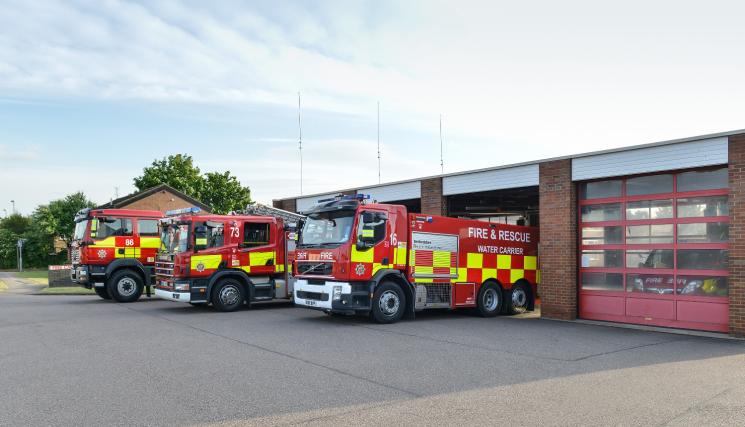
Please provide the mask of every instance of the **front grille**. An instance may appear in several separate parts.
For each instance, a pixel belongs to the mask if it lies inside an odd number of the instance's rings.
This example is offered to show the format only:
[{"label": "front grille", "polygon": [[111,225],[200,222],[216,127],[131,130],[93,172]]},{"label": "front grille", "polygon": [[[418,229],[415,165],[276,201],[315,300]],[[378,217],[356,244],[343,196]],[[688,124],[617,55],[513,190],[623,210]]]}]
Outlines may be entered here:
[{"label": "front grille", "polygon": [[71,263],[74,264],[79,264],[81,258],[80,249],[73,249],[71,252]]},{"label": "front grille", "polygon": [[304,299],[320,301],[328,301],[329,297],[329,294],[325,293],[310,292],[302,291],[297,291],[297,297],[301,299]]},{"label": "front grille", "polygon": [[297,267],[299,275],[309,275],[328,276],[332,276],[333,267],[333,263],[327,262],[298,262],[298,267]]},{"label": "front grille", "polygon": [[174,262],[157,261],[155,264],[155,274],[158,279],[169,278],[173,278],[174,274]]}]

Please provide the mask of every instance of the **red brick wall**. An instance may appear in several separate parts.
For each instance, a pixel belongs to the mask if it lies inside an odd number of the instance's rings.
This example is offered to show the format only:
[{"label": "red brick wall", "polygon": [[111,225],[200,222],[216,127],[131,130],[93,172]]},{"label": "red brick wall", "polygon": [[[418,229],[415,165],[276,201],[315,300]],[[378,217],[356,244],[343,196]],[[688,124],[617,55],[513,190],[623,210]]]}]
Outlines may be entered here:
[{"label": "red brick wall", "polygon": [[170,210],[180,209],[192,207],[193,204],[165,190],[162,190],[155,193],[129,204],[120,206],[120,208],[125,209],[156,210],[164,212]]},{"label": "red brick wall", "polygon": [[539,168],[540,254],[541,282],[539,292],[541,299],[541,313],[542,317],[569,320],[577,318],[577,211],[576,188],[571,179],[571,159],[540,163]]},{"label": "red brick wall", "polygon": [[447,212],[446,200],[442,193],[442,180],[441,176],[436,178],[424,179],[421,182],[421,213],[425,214],[446,216]]},{"label": "red brick wall", "polygon": [[745,135],[729,136],[729,181],[730,186],[729,205],[730,215],[729,286],[729,326],[731,335],[745,337]]},{"label": "red brick wall", "polygon": [[292,212],[297,212],[296,203],[296,199],[286,199],[284,200],[273,200],[273,207],[280,209],[281,209]]}]

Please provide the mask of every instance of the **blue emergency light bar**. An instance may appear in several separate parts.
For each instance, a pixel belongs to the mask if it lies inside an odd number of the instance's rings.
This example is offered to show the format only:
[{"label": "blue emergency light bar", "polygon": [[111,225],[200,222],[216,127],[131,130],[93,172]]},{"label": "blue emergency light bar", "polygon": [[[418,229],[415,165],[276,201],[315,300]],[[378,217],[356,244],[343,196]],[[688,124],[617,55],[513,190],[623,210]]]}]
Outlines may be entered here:
[{"label": "blue emergency light bar", "polygon": [[318,203],[322,203],[334,201],[349,200],[357,200],[361,202],[365,200],[370,200],[370,194],[362,194],[346,195],[340,194],[332,198],[321,199],[316,202]]},{"label": "blue emergency light bar", "polygon": [[165,212],[166,216],[174,216],[188,214],[195,214],[201,212],[201,209],[198,207],[191,207],[187,208],[173,210],[169,210]]}]

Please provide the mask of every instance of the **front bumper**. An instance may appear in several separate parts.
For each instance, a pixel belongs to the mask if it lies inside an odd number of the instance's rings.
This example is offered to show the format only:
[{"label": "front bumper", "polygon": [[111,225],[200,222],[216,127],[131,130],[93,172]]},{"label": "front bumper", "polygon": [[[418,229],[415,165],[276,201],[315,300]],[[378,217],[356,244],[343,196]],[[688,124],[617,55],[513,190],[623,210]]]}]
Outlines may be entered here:
[{"label": "front bumper", "polygon": [[88,270],[87,266],[83,265],[75,265],[71,268],[70,275],[71,279],[73,283],[81,285],[85,285],[89,283],[89,279]]},{"label": "front bumper", "polygon": [[[312,283],[305,279],[297,279],[295,282],[293,296],[295,305],[307,308],[329,312],[348,314],[364,313],[370,311],[370,293],[369,286],[365,283],[359,283],[351,284],[347,282],[325,281],[315,281]],[[334,296],[334,288],[340,288],[341,292]]]},{"label": "front bumper", "polygon": [[[203,281],[186,278],[167,278],[156,276],[155,285],[155,295],[160,298],[172,301],[189,303],[194,304],[207,303],[207,284]],[[182,287],[189,286],[185,289]]]},{"label": "front bumper", "polygon": [[155,295],[160,298],[172,301],[191,303],[191,292],[184,292],[178,291],[180,292],[165,290],[166,289],[155,288]]}]

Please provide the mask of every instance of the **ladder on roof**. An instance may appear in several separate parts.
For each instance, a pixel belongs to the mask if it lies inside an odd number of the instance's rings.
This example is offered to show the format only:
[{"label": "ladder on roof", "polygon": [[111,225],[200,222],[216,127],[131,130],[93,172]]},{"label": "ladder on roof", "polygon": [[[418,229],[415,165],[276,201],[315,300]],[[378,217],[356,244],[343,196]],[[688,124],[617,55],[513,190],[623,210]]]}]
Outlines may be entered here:
[{"label": "ladder on roof", "polygon": [[246,206],[244,213],[249,215],[264,216],[269,216],[281,218],[287,222],[297,222],[305,218],[305,216],[285,210],[272,207],[257,203],[253,203]]}]

